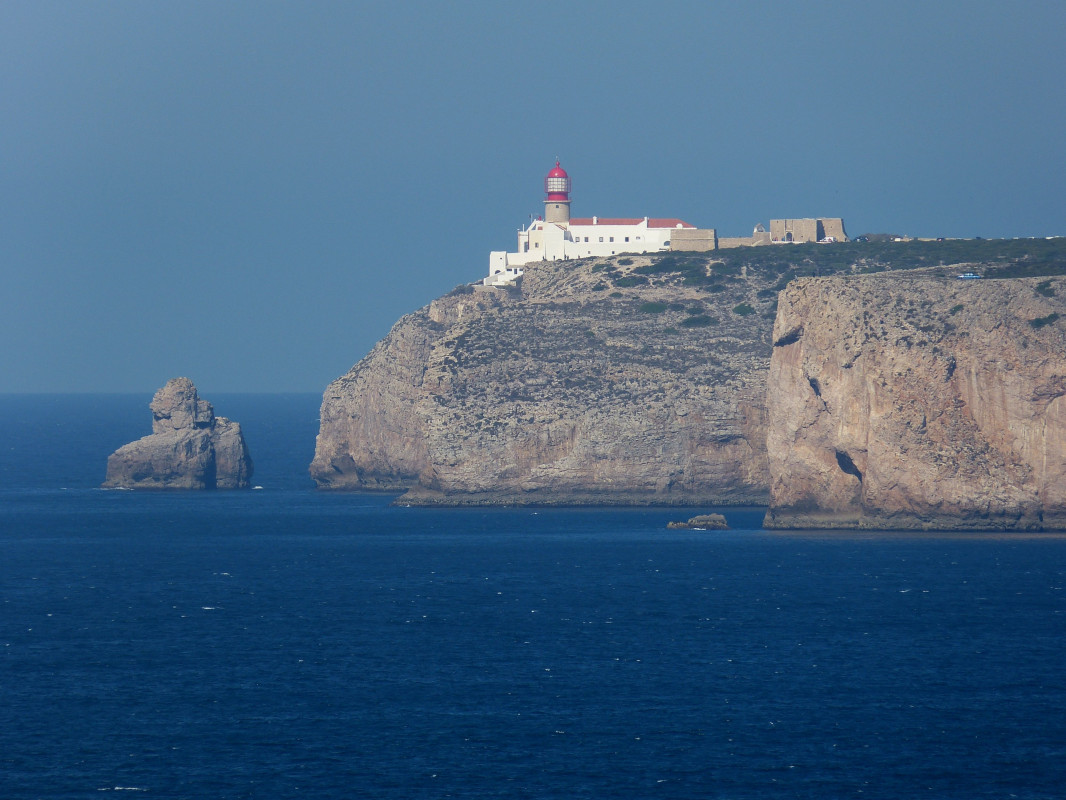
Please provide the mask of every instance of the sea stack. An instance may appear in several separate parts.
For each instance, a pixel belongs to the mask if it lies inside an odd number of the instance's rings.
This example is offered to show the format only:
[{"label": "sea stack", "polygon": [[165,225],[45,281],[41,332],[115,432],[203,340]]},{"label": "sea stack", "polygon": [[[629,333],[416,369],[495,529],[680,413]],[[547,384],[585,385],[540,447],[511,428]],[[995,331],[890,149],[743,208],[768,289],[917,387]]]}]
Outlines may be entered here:
[{"label": "sea stack", "polygon": [[253,472],[253,465],[239,424],[224,417],[216,417],[211,404],[198,398],[196,387],[190,379],[183,377],[170,380],[155,395],[150,405],[153,416],[153,433],[120,448],[109,457],[104,488],[169,489],[231,489],[248,488]]}]

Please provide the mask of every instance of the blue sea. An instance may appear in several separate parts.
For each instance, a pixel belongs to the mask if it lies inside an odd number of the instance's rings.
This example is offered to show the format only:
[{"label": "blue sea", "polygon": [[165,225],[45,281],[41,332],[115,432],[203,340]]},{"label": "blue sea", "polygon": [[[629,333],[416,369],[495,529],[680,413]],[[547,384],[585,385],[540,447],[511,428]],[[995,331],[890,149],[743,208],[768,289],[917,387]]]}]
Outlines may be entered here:
[{"label": "blue sea", "polygon": [[218,412],[242,422],[256,465],[255,492],[177,494],[98,490],[111,450],[150,431],[149,396],[0,396],[0,799],[129,797],[179,798],[1062,798],[1066,791],[1066,539],[1054,535],[786,533],[760,530],[762,509],[722,509],[734,527],[728,532],[666,531],[666,521],[709,509],[416,509],[391,507],[388,496],[316,494],[306,473],[317,432],[318,395],[209,397]]}]

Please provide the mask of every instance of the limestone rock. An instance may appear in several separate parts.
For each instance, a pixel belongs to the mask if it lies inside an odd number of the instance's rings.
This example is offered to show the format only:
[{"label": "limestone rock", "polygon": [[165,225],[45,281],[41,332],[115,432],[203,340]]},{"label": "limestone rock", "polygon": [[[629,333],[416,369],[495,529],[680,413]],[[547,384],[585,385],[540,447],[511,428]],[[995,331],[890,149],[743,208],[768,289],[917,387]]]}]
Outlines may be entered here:
[{"label": "limestone rock", "polygon": [[248,488],[253,467],[239,424],[224,417],[215,417],[211,404],[198,398],[196,388],[188,378],[176,378],[171,380],[156,393],[150,405],[153,416],[152,434],[118,449],[108,460],[105,488],[185,489],[216,489]]},{"label": "limestone rock", "polygon": [[687,278],[694,273],[658,269],[662,262],[647,256],[534,264],[526,271],[520,291],[467,286],[400,320],[385,339],[324,394],[312,476],[322,489],[409,490],[398,502],[416,504],[758,504],[767,502],[764,387],[769,361],[774,274],[743,277],[738,269],[718,278],[708,255],[696,266],[705,284],[715,280],[713,293]]},{"label": "limestone rock", "polygon": [[685,529],[700,530],[728,530],[729,526],[725,516],[717,513],[701,515],[695,516],[684,522],[678,521],[672,521],[667,523],[667,528],[673,530]]},{"label": "limestone rock", "polygon": [[[465,286],[400,320],[363,360],[325,390],[312,474],[320,489],[404,491],[400,504],[568,504],[751,505],[768,503],[771,477],[767,459],[767,382],[772,352],[803,340],[806,312],[787,312],[773,331],[778,292],[800,274],[826,275],[891,270],[868,279],[886,287],[938,274],[943,292],[993,292],[993,281],[956,281],[954,274],[975,270],[984,274],[1024,271],[1062,257],[1066,249],[1056,240],[989,242],[787,246],[531,263],[517,290]],[[901,356],[899,370],[921,371],[912,358],[941,358],[946,349],[902,314],[885,316],[876,334],[886,339],[897,324],[916,349]],[[1032,342],[1055,333],[1061,322],[1034,329],[1028,320],[1048,317],[1063,295],[1029,286],[1033,308],[1016,325]],[[963,332],[979,319],[952,302],[947,313],[961,342],[955,368],[961,378],[966,361]],[[861,453],[844,448],[827,465],[854,481]],[[1008,330],[990,318],[981,346],[994,353]],[[837,324],[837,307],[815,309],[827,335],[850,333]],[[881,289],[870,289],[866,311],[882,309]],[[840,309],[842,318],[863,312],[857,307]]]},{"label": "limestone rock", "polygon": [[807,279],[793,281],[780,295],[768,384],[769,429],[767,438],[771,491],[767,527],[820,528],[1036,530],[1066,527],[1066,278],[962,281],[952,279],[880,276]]},{"label": "limestone rock", "polygon": [[209,403],[199,399],[194,384],[187,378],[176,378],[171,380],[156,393],[150,405],[153,416],[153,434],[161,434],[171,432],[210,428],[214,421],[213,407]]}]

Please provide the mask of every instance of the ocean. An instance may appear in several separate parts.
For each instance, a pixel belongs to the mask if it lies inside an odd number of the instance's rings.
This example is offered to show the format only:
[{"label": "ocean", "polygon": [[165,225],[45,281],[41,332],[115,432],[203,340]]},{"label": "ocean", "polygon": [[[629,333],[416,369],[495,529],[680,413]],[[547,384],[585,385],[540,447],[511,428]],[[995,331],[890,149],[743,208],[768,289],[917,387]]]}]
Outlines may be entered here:
[{"label": "ocean", "polygon": [[667,531],[665,522],[712,509],[418,509],[390,507],[391,496],[316,493],[307,475],[317,429],[318,395],[210,397],[217,412],[242,422],[255,464],[257,491],[177,494],[99,490],[110,451],[149,432],[148,396],[0,396],[0,798],[95,798],[123,795],[168,798],[1054,798],[1066,797],[1066,538],[1052,535],[788,533],[761,530],[762,509],[721,509],[734,527],[726,532]]}]

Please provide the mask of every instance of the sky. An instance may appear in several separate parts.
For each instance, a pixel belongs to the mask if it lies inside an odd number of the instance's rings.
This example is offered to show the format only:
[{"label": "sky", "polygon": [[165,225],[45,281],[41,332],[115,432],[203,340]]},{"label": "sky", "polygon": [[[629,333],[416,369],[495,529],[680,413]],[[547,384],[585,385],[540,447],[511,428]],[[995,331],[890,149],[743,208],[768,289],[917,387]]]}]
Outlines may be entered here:
[{"label": "sky", "polygon": [[152,392],[172,376],[189,376],[208,400],[213,392],[321,392],[367,353],[397,320],[457,286],[487,275],[489,250],[515,249],[515,231],[543,209],[543,178],[557,157],[573,179],[573,215],[678,217],[726,236],[746,235],[770,218],[843,217],[848,232],[985,238],[1066,234],[1063,185],[1066,174],[1066,4],[1060,2],[674,2],[349,2],[4,0],[0,16],[0,392]]}]

